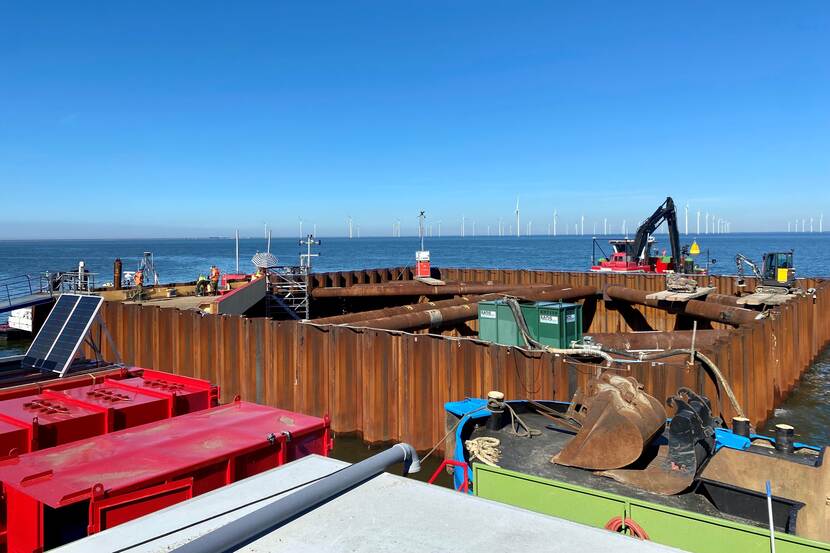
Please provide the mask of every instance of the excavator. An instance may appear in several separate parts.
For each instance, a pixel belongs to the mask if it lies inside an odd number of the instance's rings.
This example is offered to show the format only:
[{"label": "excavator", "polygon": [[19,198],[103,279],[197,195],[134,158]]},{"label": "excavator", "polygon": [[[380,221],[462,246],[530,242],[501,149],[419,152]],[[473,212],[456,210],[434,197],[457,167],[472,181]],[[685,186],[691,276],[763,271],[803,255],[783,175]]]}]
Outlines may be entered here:
[{"label": "excavator", "polygon": [[763,254],[761,269],[749,258],[741,253],[737,254],[735,259],[738,273],[738,287],[746,286],[745,279],[744,265],[748,266],[759,282],[754,291],[761,293],[774,293],[787,294],[792,292],[796,286],[795,273],[793,263],[793,250],[787,252],[772,252]]},{"label": "excavator", "polygon": [[[654,213],[640,225],[634,239],[616,239],[608,241],[613,249],[611,256],[600,258],[598,263],[592,262],[591,272],[639,273],[667,273],[704,274],[705,270],[698,267],[688,255],[688,248],[681,248],[675,207],[672,197],[667,197]],[[651,236],[664,220],[667,224],[671,251],[671,256],[652,255],[653,237]],[[604,255],[595,238],[592,260],[594,260],[597,247]]]}]

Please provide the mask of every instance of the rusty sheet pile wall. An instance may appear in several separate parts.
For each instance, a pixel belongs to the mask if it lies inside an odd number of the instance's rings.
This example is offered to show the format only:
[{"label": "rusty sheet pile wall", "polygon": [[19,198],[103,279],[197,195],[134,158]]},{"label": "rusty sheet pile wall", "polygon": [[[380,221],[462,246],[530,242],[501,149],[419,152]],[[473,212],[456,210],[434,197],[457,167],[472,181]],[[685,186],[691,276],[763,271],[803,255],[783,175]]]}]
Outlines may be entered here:
[{"label": "rusty sheet pile wall", "polygon": [[[405,440],[422,449],[432,447],[444,434],[443,402],[471,396],[479,397],[496,388],[511,398],[538,398],[568,399],[577,385],[584,383],[592,367],[574,365],[560,357],[466,339],[256,319],[106,302],[101,311],[125,363],[208,379],[220,385],[225,402],[239,394],[243,399],[315,415],[331,414],[334,431],[361,433],[367,441]],[[713,340],[703,347],[725,374],[749,418],[758,425],[792,387],[830,337],[830,282],[811,282],[819,288],[815,299],[804,297],[783,305],[769,318],[713,335]],[[613,283],[646,290],[663,290],[663,280],[645,275],[611,275],[533,271],[486,271],[457,269],[441,271],[444,278],[471,281],[537,282],[597,286]],[[650,393],[663,400],[683,384],[715,397],[715,388],[701,370],[680,363],[636,365],[631,374],[639,379]],[[400,270],[369,271],[340,280],[342,273],[315,275],[316,286],[340,286],[352,283],[395,280]],[[591,332],[616,332],[628,330],[619,314],[599,303]],[[655,330],[672,329],[674,316],[649,307],[638,307]],[[711,277],[722,293],[734,292],[734,280],[727,277]],[[105,347],[103,354],[111,359],[113,353]]]}]

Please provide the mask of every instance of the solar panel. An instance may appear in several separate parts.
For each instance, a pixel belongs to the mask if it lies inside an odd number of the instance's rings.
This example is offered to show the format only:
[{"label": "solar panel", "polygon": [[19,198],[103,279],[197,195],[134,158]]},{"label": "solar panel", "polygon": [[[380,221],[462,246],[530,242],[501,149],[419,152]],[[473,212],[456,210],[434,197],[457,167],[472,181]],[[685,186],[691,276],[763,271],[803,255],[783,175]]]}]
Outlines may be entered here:
[{"label": "solar panel", "polygon": [[25,356],[22,365],[42,370],[55,372],[62,376],[66,373],[101,306],[103,298],[96,296],[83,296],[63,293],[58,300]]}]

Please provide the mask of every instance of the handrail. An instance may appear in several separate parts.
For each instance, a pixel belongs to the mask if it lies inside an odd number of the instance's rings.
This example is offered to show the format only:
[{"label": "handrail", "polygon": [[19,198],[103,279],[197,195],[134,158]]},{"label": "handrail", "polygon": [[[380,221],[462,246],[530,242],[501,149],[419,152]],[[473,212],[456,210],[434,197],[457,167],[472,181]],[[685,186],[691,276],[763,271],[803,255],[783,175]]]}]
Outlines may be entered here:
[{"label": "handrail", "polygon": [[40,288],[35,289],[32,282],[33,277],[27,274],[0,278],[0,301],[6,304],[10,307],[14,306],[13,300],[23,297],[31,296],[44,291]]}]

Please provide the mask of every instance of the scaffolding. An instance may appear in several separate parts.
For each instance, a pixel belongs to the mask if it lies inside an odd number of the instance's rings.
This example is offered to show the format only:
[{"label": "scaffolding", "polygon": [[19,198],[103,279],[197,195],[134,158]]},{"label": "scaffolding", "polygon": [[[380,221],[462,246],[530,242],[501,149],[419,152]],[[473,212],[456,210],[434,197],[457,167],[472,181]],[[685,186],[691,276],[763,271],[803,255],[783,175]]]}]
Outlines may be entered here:
[{"label": "scaffolding", "polygon": [[311,260],[319,255],[312,252],[312,246],[320,245],[321,241],[316,239],[310,234],[299,241],[299,246],[306,246],[306,251],[300,254],[300,266],[274,266],[265,268],[265,277],[267,281],[266,306],[265,304],[266,317],[271,318],[281,313],[286,313],[295,320],[308,320],[310,316],[309,285],[309,276],[311,272]]}]

